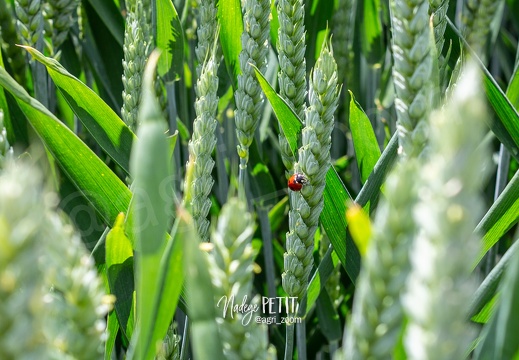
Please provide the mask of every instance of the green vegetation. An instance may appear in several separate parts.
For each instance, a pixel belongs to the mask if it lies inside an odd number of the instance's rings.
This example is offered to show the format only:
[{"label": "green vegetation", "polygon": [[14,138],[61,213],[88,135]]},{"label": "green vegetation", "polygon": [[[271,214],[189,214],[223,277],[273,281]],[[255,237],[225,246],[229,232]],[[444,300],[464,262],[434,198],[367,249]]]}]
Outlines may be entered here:
[{"label": "green vegetation", "polygon": [[410,359],[519,359],[519,256],[516,240],[519,234],[519,1],[453,0],[0,0],[0,359],[169,359]]}]

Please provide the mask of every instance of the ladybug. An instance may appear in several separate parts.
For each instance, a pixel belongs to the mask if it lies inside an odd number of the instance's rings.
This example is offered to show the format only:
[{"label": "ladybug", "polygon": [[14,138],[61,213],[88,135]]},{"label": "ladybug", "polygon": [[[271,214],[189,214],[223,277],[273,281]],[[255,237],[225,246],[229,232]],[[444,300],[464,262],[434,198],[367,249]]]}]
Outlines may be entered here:
[{"label": "ladybug", "polygon": [[295,173],[289,178],[288,183],[288,187],[293,191],[299,191],[303,188],[302,187],[308,183],[308,179],[304,174],[300,173]]}]

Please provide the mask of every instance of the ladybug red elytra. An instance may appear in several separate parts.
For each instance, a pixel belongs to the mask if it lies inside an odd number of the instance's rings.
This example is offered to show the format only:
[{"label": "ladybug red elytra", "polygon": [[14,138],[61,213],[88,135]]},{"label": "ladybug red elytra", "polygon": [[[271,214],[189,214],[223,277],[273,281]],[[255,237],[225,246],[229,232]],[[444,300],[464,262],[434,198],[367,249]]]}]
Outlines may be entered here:
[{"label": "ladybug red elytra", "polygon": [[300,173],[295,173],[289,178],[288,183],[288,187],[293,191],[300,191],[304,185],[306,185],[308,181],[307,177],[304,174]]}]

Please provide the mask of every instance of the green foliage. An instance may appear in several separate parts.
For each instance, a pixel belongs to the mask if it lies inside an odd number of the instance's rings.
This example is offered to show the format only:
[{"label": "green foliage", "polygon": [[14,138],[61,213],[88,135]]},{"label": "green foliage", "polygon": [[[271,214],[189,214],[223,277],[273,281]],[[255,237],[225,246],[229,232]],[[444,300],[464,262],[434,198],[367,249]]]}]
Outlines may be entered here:
[{"label": "green foliage", "polygon": [[[12,175],[10,162],[37,162],[47,189],[41,190],[40,175],[18,170],[24,179],[1,188],[0,193],[25,199],[0,209],[0,358],[177,359],[269,358],[300,358],[421,358],[514,358],[519,347],[511,313],[517,308],[515,266],[519,205],[517,198],[519,146],[517,28],[517,1],[465,0],[460,7],[447,0],[218,0],[0,0],[0,180]],[[362,257],[351,237],[358,238],[355,220],[345,217],[350,206],[363,210],[365,224],[373,223],[371,237],[359,241],[369,247]],[[102,327],[88,327],[107,310],[105,298],[94,296],[99,286],[84,280],[98,277],[116,299],[101,340]],[[260,306],[250,323],[243,326],[240,306],[224,315],[216,303],[223,294],[235,294],[235,305]],[[460,93],[466,59],[475,60],[484,79]],[[300,191],[288,190],[286,179],[296,171],[308,178]],[[294,295],[301,306],[292,310],[269,300]],[[487,146],[495,153],[498,170],[478,155]],[[491,113],[487,118],[481,110],[482,100],[469,95],[484,91]],[[25,266],[4,272],[7,259],[21,259]],[[56,205],[71,218],[78,232],[55,214]],[[473,121],[485,116],[487,128],[464,120],[468,116]],[[467,339],[474,339],[472,353],[462,353]],[[20,208],[27,209],[27,221],[17,221]],[[297,324],[280,323],[290,313]],[[85,260],[84,245],[91,251],[91,260]],[[46,288],[29,290],[36,283],[45,283]],[[27,308],[43,297],[47,303]]]},{"label": "green foliage", "polygon": [[365,183],[371,173],[381,154],[372,126],[368,118],[355,99],[352,93],[350,93],[351,98],[350,103],[350,113],[349,124],[351,129],[352,137],[362,183]]},{"label": "green foliage", "polygon": [[166,244],[166,236],[169,226],[173,201],[172,192],[167,183],[171,173],[169,161],[169,146],[165,133],[165,123],[157,100],[154,95],[153,81],[155,80],[155,69],[158,59],[158,54],[154,53],[144,73],[142,104],[139,111],[140,126],[138,132],[139,141],[132,152],[130,167],[134,182],[132,186],[133,196],[132,200],[134,221],[133,240],[135,255],[136,307],[137,328],[139,332],[139,340],[136,345],[135,353],[138,359],[148,359],[154,355],[156,339],[152,338],[156,313],[156,305],[160,292],[159,275],[160,269],[157,265],[162,258]]}]

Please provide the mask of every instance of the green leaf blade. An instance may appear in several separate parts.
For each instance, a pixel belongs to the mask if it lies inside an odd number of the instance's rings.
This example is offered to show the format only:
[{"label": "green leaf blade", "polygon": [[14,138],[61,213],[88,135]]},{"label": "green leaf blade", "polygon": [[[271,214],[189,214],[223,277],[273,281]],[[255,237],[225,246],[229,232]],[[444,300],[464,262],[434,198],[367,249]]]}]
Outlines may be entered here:
[{"label": "green leaf blade", "polygon": [[132,186],[134,195],[133,199],[134,225],[133,231],[135,251],[136,277],[136,300],[138,336],[135,347],[135,353],[138,359],[154,359],[156,350],[152,340],[160,295],[160,264],[167,243],[166,235],[172,217],[173,195],[171,179],[172,175],[169,156],[170,152],[170,144],[165,132],[166,128],[166,123],[156,97],[153,84],[159,53],[155,52],[150,55],[143,78],[143,89],[139,113],[140,123],[138,130],[139,140],[132,151],[130,162],[130,169],[134,179]]},{"label": "green leaf blade", "polygon": [[121,330],[128,339],[130,334],[127,333],[127,327],[132,307],[134,287],[133,254],[132,244],[124,232],[124,216],[121,212],[118,216],[112,228],[106,238],[106,265],[108,282],[111,294],[115,295],[116,299],[115,306],[115,311]]},{"label": "green leaf blade", "polygon": [[157,299],[156,307],[157,311],[152,337],[152,344],[155,344],[164,338],[173,318],[182,292],[184,279],[184,242],[193,240],[186,237],[188,233],[180,231],[178,219],[172,232],[172,236],[169,240],[160,263],[159,280],[160,295]]},{"label": "green leaf blade", "polygon": [[321,222],[326,232],[335,251],[352,282],[355,283],[357,277],[360,270],[360,255],[357,248],[347,233],[346,208],[347,201],[353,201],[353,200],[332,165],[326,176],[326,185],[324,193],[324,207],[320,217]]},{"label": "green leaf blade", "polygon": [[163,77],[166,82],[172,82],[178,80],[183,71],[184,39],[182,26],[175,7],[171,0],[156,0],[156,14],[157,18],[156,23],[156,44],[158,48],[162,50],[162,54],[159,60],[157,71],[159,76]]},{"label": "green leaf blade", "polygon": [[484,256],[506,233],[519,219],[519,172],[517,172],[512,179],[477,226],[475,232],[482,235],[482,249],[477,259],[476,264],[480,262]]},{"label": "green leaf blade", "polygon": [[355,99],[352,92],[350,90],[350,119],[349,119],[353,142],[362,183],[366,181],[373,170],[377,162],[381,155],[380,149],[370,121]]},{"label": "green leaf blade", "polygon": [[237,82],[237,76],[241,73],[239,61],[239,55],[242,48],[241,41],[241,37],[244,28],[240,0],[220,0],[218,7],[218,15],[220,27],[220,40],[228,73],[230,75],[235,89]]},{"label": "green leaf blade", "polygon": [[298,138],[302,128],[302,121],[297,116],[292,109],[280,95],[276,93],[274,89],[268,82],[261,72],[255,66],[251,65],[254,69],[259,83],[265,95],[269,101],[279,122],[280,122],[293,154],[297,154],[298,142]]},{"label": "green leaf blade", "polygon": [[476,348],[474,355],[474,360],[495,359],[511,359],[516,355],[519,350],[519,339],[517,335],[519,332],[519,324],[517,320],[519,317],[519,308],[517,304],[519,301],[519,257],[517,253],[511,260],[500,287],[500,294],[499,303],[490,321],[484,327],[482,331],[481,339]]},{"label": "green leaf blade", "polygon": [[47,67],[48,72],[55,84],[63,95],[69,105],[86,129],[94,138],[102,149],[129,175],[129,159],[132,143],[136,138],[134,134],[109,106],[91,89],[71,74],[54,59],[46,57],[35,49],[30,47],[24,46],[25,49],[37,60]]},{"label": "green leaf blade", "polygon": [[36,100],[30,97],[28,93],[10,77],[4,69],[0,67],[0,84],[13,95],[29,122],[50,152],[57,161],[61,168],[73,183],[93,205],[107,225],[114,223],[117,215],[121,212],[127,212],[131,196],[130,191],[108,167],[105,163],[98,158],[77,136]]},{"label": "green leaf blade", "polygon": [[360,16],[361,22],[359,26],[360,30],[362,51],[369,63],[374,65],[379,64],[383,57],[385,52],[382,29],[382,24],[379,13],[381,6],[379,0],[367,0],[359,3],[360,9]]}]

